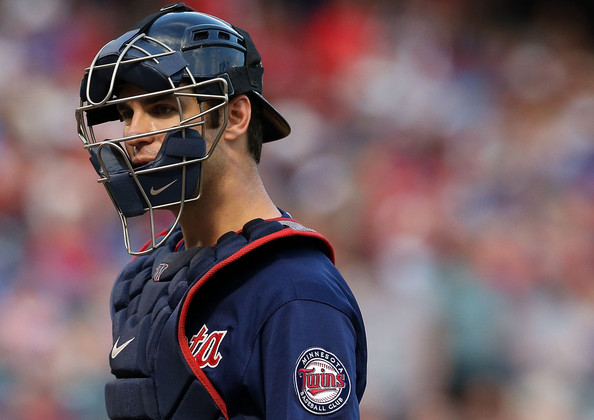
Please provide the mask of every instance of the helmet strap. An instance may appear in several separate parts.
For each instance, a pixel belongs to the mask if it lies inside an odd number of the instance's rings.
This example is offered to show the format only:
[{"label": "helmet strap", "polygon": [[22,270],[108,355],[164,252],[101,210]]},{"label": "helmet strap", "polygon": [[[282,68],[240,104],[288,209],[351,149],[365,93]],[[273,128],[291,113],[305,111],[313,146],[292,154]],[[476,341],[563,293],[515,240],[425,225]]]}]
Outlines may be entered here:
[{"label": "helmet strap", "polygon": [[262,91],[262,82],[263,68],[258,66],[259,67],[233,67],[227,70],[218,76],[227,79],[229,86],[228,91],[228,95],[231,96],[239,94],[243,94],[254,90],[260,92]]}]

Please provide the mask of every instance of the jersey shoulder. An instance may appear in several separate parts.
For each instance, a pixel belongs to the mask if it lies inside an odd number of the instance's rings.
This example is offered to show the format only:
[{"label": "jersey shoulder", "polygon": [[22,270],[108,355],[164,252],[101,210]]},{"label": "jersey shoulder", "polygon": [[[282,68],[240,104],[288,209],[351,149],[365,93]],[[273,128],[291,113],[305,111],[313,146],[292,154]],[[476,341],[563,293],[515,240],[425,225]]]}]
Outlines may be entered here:
[{"label": "jersey shoulder", "polygon": [[208,313],[220,312],[219,310],[228,305],[230,310],[245,313],[249,312],[250,318],[259,323],[281,306],[293,300],[311,300],[330,305],[352,317],[357,315],[358,310],[354,296],[327,251],[327,243],[317,238],[297,234],[278,237],[234,258],[233,262],[222,267],[212,278],[208,280],[192,298],[192,306],[197,307],[199,312]]},{"label": "jersey shoulder", "polygon": [[246,281],[243,285],[243,291],[255,299],[257,295],[259,301],[268,303],[268,310],[272,310],[288,302],[295,300],[305,300],[314,301],[330,305],[350,316],[354,315],[353,308],[356,304],[355,299],[345,280],[326,252],[311,238],[291,237],[279,239],[256,251],[243,261],[239,261],[235,269],[243,273]]}]

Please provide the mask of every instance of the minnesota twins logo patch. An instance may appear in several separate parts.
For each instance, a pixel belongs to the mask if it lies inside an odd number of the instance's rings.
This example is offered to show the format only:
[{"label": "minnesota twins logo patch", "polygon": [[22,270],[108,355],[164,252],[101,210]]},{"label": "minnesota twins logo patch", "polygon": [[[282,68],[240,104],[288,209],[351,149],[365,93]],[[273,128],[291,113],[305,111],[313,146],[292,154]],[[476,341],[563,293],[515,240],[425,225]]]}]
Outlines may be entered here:
[{"label": "minnesota twins logo patch", "polygon": [[295,390],[302,406],[309,412],[319,415],[324,415],[334,413],[344,406],[349,399],[351,388],[350,378],[346,369],[340,360],[333,354],[321,348],[310,348],[302,353],[297,361],[294,374],[294,382]]}]

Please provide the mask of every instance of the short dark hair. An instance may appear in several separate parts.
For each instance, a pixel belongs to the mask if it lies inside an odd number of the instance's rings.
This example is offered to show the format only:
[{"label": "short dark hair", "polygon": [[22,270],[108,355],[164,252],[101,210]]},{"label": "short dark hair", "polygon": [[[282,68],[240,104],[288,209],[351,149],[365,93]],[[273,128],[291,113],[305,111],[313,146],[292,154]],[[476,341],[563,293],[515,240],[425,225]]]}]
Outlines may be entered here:
[{"label": "short dark hair", "polygon": [[[257,164],[260,162],[263,140],[262,115],[262,107],[260,103],[251,99],[249,94],[246,94],[251,104],[251,116],[247,131],[248,141],[248,150],[254,160]],[[205,120],[206,128],[218,128],[220,125],[222,116],[220,107],[205,115]]]},{"label": "short dark hair", "polygon": [[252,100],[248,93],[248,98],[250,99],[251,107],[251,118],[248,127],[248,145],[249,151],[256,163],[260,162],[263,139],[263,114],[261,102]]}]

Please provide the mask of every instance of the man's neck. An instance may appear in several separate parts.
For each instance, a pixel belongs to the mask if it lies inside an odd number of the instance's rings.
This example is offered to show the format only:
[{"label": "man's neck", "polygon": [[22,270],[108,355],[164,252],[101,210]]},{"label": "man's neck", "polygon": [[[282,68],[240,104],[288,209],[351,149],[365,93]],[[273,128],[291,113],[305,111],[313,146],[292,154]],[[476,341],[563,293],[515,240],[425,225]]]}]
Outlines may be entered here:
[{"label": "man's neck", "polygon": [[240,231],[248,221],[258,218],[268,219],[282,216],[280,212],[269,197],[258,178],[258,183],[254,185],[243,185],[238,188],[230,188],[215,196],[206,196],[185,205],[180,221],[180,225],[183,233],[186,249],[200,246],[213,246],[221,236],[230,231]]}]

